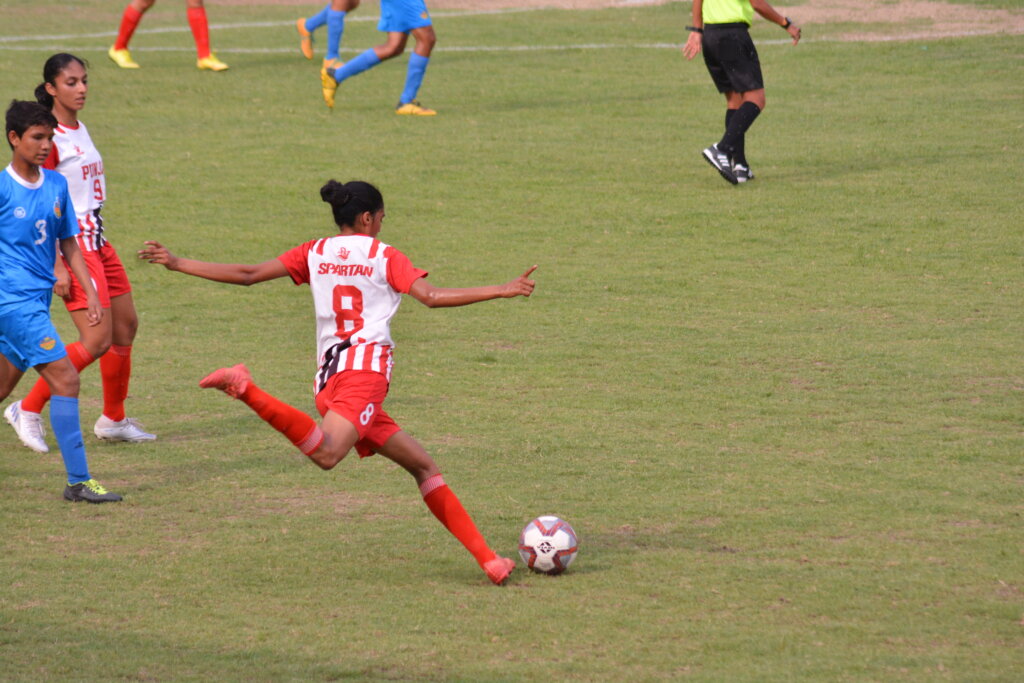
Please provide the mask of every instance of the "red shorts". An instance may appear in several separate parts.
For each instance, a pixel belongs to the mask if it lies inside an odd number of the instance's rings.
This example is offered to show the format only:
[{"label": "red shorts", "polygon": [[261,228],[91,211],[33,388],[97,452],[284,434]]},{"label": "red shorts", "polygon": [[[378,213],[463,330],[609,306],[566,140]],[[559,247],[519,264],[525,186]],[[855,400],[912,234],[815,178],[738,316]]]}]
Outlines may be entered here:
[{"label": "red shorts", "polygon": [[389,438],[401,429],[383,409],[382,404],[387,394],[389,383],[385,376],[377,372],[348,370],[335,374],[328,381],[325,388],[316,395],[316,406],[322,418],[329,410],[343,417],[356,427],[358,438],[355,447],[359,457],[367,457],[374,454]]},{"label": "red shorts", "polygon": [[[82,249],[82,253],[94,287],[98,295],[102,308],[110,308],[112,298],[131,292],[131,287],[124,267],[112,245],[108,243],[93,252]],[[88,303],[84,290],[69,269],[70,279],[70,288],[68,296],[64,300],[67,310],[72,311],[87,309]]]}]

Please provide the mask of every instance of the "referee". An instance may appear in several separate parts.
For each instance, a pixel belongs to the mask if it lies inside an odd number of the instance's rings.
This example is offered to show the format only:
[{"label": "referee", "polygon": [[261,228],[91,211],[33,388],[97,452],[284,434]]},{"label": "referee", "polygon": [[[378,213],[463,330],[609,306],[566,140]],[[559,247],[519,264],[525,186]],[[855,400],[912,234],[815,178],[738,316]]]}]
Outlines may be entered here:
[{"label": "referee", "polygon": [[801,38],[801,28],[777,11],[766,0],[693,0],[692,17],[693,25],[687,27],[691,34],[682,50],[685,57],[690,60],[703,50],[704,61],[717,88],[726,98],[725,134],[718,143],[712,145],[703,151],[703,156],[726,180],[734,185],[754,179],[745,156],[745,133],[765,107],[765,91],[758,55],[748,31],[755,11],[767,20],[779,25],[789,33],[795,46]]}]

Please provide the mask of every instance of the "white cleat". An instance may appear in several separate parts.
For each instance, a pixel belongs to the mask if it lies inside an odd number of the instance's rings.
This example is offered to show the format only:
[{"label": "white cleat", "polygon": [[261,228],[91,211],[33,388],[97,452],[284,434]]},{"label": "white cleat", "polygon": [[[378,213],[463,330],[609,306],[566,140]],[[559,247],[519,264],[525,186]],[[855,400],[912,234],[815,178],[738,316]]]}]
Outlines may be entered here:
[{"label": "white cleat", "polygon": [[99,439],[129,442],[138,442],[153,441],[157,439],[156,435],[145,432],[134,418],[126,418],[120,421],[114,421],[101,415],[94,427],[94,433]]},{"label": "white cleat", "polygon": [[48,453],[49,449],[45,441],[45,432],[40,414],[21,410],[21,401],[16,401],[8,406],[4,411],[4,416],[8,422],[14,429],[22,443],[30,449],[39,453]]}]

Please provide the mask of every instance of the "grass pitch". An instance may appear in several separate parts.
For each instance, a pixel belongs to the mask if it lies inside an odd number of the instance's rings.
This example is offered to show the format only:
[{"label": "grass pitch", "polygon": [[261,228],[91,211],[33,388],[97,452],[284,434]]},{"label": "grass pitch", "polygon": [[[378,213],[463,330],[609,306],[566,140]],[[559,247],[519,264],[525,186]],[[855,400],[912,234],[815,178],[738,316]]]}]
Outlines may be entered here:
[{"label": "grass pitch", "polygon": [[[92,470],[126,502],[95,507],[62,503],[60,460],[31,453],[4,427],[0,463],[0,657],[7,680],[535,680],[1018,680],[1022,677],[1024,419],[1020,117],[1020,38],[1011,36],[868,44],[829,42],[831,26],[805,27],[806,42],[791,49],[770,26],[755,25],[770,102],[747,139],[756,181],[733,189],[700,159],[700,149],[719,138],[723,108],[703,68],[663,45],[681,41],[688,5],[577,12],[546,11],[434,18],[440,41],[420,97],[441,115],[413,120],[390,113],[404,80],[404,57],[343,84],[333,115],[321,103],[315,65],[298,57],[290,21],[307,8],[210,4],[213,44],[232,68],[224,74],[198,73],[180,5],[158,4],[132,41],[140,71],[119,71],[105,57],[122,4],[17,1],[5,4],[0,53],[0,94],[29,98],[48,54],[65,49],[91,59],[91,99],[82,116],[105,157],[110,197],[105,213],[110,237],[126,261],[142,318],[129,411],[161,438],[152,445],[100,444],[89,435],[101,402],[96,368],[83,377],[83,416]],[[495,589],[421,503],[411,479],[382,459],[350,460],[323,474],[240,404],[196,386],[216,366],[245,361],[265,389],[311,412],[314,344],[308,292],[281,281],[246,289],[195,280],[130,260],[142,239],[159,239],[182,255],[220,261],[260,261],[332,229],[317,189],[329,177],[369,179],[383,188],[389,213],[382,238],[402,249],[440,285],[459,286],[504,281],[537,262],[538,291],[531,298],[435,312],[408,300],[396,319],[397,356],[388,410],[433,453],[451,484],[497,551],[512,555],[519,530],[533,515],[555,513],[573,522],[582,550],[570,573],[554,579],[518,571],[508,587]],[[349,56],[379,41],[370,5],[352,15],[343,43]],[[61,308],[54,311],[67,340],[75,336]]]}]

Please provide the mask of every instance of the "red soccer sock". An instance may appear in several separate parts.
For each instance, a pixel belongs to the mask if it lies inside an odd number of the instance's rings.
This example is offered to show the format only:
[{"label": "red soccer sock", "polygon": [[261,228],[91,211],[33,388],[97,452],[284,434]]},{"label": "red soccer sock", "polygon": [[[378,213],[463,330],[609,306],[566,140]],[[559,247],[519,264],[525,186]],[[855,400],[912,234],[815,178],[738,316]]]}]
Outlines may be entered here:
[{"label": "red soccer sock", "polygon": [[125,419],[124,403],[127,397],[131,368],[131,346],[112,345],[108,351],[100,358],[100,368],[102,381],[104,404],[103,415],[115,422],[119,422]]},{"label": "red soccer sock", "polygon": [[192,31],[197,51],[198,58],[201,59],[210,56],[208,23],[206,13],[204,7],[189,7],[187,10],[187,19]]},{"label": "red soccer sock", "polygon": [[136,28],[142,17],[142,13],[129,4],[125,9],[123,14],[118,36],[113,47],[116,50],[126,49],[131,38]]},{"label": "red soccer sock", "polygon": [[419,487],[426,505],[438,520],[459,540],[474,557],[480,566],[496,557],[495,553],[491,550],[457,497],[444,482],[442,475],[437,474],[423,482]]},{"label": "red soccer sock", "polygon": [[[39,378],[27,396],[22,400],[21,409],[28,412],[40,413],[51,396],[50,387],[44,379]],[[80,372],[95,360],[88,352],[80,342],[74,342],[65,348],[69,359],[76,370]]]},{"label": "red soccer sock", "polygon": [[309,455],[317,450],[324,440],[324,434],[315,421],[305,413],[277,399],[250,382],[240,399],[254,411],[262,419],[286,437],[294,445],[305,454]]}]

